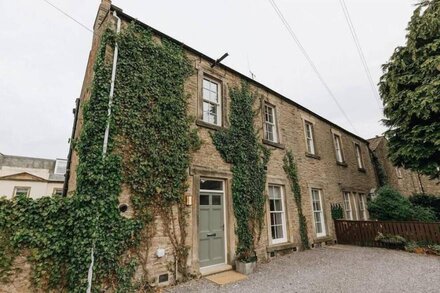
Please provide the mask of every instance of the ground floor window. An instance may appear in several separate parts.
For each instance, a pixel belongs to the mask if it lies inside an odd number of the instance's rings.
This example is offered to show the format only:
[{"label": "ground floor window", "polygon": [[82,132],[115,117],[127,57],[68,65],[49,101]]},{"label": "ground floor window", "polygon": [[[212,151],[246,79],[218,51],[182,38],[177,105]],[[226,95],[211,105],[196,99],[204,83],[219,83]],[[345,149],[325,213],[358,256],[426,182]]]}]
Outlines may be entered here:
[{"label": "ground floor window", "polygon": [[368,220],[368,217],[366,207],[366,198],[365,194],[361,193],[359,193],[359,199],[358,197],[359,203],[359,212],[361,220]]},{"label": "ground floor window", "polygon": [[344,203],[345,219],[348,220],[353,220],[353,216],[351,207],[350,192],[344,192],[343,195]]},{"label": "ground floor window", "polygon": [[320,237],[325,236],[326,234],[324,215],[322,201],[321,189],[314,189],[312,188],[311,192],[312,198],[312,202],[314,218],[315,230],[317,236]]},{"label": "ground floor window", "polygon": [[279,243],[287,241],[285,213],[284,196],[282,187],[277,185],[269,185],[269,201],[270,223],[270,228],[272,243],[273,244]]},{"label": "ground floor window", "polygon": [[23,187],[15,186],[14,189],[13,196],[30,196],[30,192],[31,188],[29,187]]}]

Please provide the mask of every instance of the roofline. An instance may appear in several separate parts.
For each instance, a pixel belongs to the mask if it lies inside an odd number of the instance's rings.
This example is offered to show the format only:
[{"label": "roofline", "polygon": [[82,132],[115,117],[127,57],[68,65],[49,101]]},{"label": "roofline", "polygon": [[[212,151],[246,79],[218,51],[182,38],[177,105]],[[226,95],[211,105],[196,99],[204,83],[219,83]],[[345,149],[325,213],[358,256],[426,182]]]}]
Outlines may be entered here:
[{"label": "roofline", "polygon": [[[58,159],[49,159],[45,158],[31,157],[23,156],[11,155],[1,154],[6,158],[12,158],[29,159],[37,160],[54,161],[54,162]],[[62,159],[60,160],[64,160],[66,159]]]},{"label": "roofline", "polygon": [[[222,67],[227,70],[237,75],[241,78],[257,86],[262,88],[267,91],[279,97],[283,100],[287,102],[308,113],[313,115],[334,127],[345,132],[350,135],[353,136],[369,145],[369,141],[347,130],[323,117],[281,94],[270,88],[264,85],[237,71],[236,70],[221,63],[216,66]],[[118,13],[118,17],[122,17],[135,22],[140,25],[152,31],[159,36],[164,37],[182,46],[186,50],[191,52],[211,62],[215,62],[215,59],[212,58],[203,53],[164,33],[123,12],[122,9],[112,4],[110,9],[115,11]]]}]

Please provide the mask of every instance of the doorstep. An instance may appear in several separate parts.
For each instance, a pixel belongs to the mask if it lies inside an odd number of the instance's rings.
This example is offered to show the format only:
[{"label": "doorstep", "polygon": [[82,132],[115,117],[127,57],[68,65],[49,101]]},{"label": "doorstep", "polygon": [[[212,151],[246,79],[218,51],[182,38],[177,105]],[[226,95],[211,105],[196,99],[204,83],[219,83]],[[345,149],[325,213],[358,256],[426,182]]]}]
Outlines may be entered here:
[{"label": "doorstep", "polygon": [[200,268],[200,272],[202,276],[206,276],[222,272],[232,270],[232,266],[227,264],[220,264],[216,265],[210,266]]}]

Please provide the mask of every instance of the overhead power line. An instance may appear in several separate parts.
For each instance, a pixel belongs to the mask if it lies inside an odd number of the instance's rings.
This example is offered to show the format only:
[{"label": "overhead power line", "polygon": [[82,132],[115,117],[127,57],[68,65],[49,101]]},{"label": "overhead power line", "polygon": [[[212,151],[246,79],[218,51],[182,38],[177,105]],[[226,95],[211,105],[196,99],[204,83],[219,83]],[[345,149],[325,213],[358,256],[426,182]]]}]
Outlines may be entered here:
[{"label": "overhead power line", "polygon": [[372,78],[371,73],[368,67],[368,65],[357,35],[356,30],[351,19],[348,9],[344,0],[339,0],[340,3],[348,26],[350,30],[351,35],[355,44],[365,72],[368,80],[373,97],[373,99],[377,102],[379,109],[383,108],[381,105],[379,97]]},{"label": "overhead power line", "polygon": [[274,9],[280,19],[286,28],[290,35],[297,45],[301,52],[304,56],[308,62],[330,96],[336,104],[339,109],[344,116],[355,132],[357,131],[350,119],[343,109],[335,96],[326,82],[309,55],[306,50],[301,43],[290,25],[283,15],[281,11],[273,0],[268,0]]},{"label": "overhead power line", "polygon": [[77,20],[66,12],[61,9],[50,2],[46,0],[42,0],[57,10],[61,13],[75,22],[81,26],[85,29],[92,33],[93,33],[93,30],[92,30],[85,25],[79,21]]}]

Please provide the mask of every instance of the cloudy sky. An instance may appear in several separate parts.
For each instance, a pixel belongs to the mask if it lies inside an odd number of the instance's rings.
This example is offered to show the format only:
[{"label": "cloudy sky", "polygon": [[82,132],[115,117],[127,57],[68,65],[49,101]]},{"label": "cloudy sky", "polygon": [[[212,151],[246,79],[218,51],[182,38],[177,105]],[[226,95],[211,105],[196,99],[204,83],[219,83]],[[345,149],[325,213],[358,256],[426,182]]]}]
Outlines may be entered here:
[{"label": "cloudy sky", "polygon": [[[3,13],[0,22],[0,152],[6,154],[53,158],[66,157],[73,119],[72,111],[75,99],[79,96],[91,43],[92,34],[42,0],[0,0],[0,9]],[[320,82],[267,0],[223,0],[219,1],[203,0],[163,0],[159,1],[143,0],[116,0],[112,2],[134,17],[214,58],[218,58],[227,51],[230,55],[223,63],[249,76],[250,69],[256,76],[256,80],[349,130],[354,131]],[[381,112],[371,90],[338,0],[275,0],[280,9],[355,127],[356,133],[366,139],[384,131],[380,123]],[[345,0],[367,61],[374,83],[378,82],[381,72],[380,66],[387,61],[396,46],[404,44],[406,27],[417,0]],[[100,0],[48,0],[88,27],[92,27]]]}]

